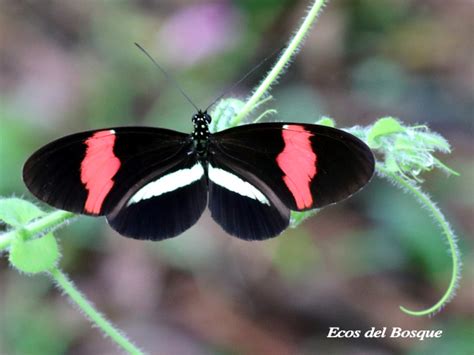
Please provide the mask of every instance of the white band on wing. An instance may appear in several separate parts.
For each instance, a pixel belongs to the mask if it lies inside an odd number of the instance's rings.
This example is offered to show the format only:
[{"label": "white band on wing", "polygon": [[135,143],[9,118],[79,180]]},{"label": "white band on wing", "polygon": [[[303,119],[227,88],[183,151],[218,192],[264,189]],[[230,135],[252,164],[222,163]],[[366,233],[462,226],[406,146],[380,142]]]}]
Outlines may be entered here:
[{"label": "white band on wing", "polygon": [[204,174],[204,170],[202,165],[199,161],[191,168],[181,169],[165,175],[154,181],[149,183],[136,192],[130,199],[127,204],[127,206],[134,204],[147,199],[153,198],[189,185],[196,181],[200,180]]},{"label": "white band on wing", "polygon": [[248,182],[244,181],[239,177],[227,171],[218,168],[214,168],[209,163],[209,173],[208,171],[209,178],[212,182],[228,190],[236,193],[242,196],[248,197],[252,199],[256,200],[264,204],[270,205],[270,202],[262,192]]}]

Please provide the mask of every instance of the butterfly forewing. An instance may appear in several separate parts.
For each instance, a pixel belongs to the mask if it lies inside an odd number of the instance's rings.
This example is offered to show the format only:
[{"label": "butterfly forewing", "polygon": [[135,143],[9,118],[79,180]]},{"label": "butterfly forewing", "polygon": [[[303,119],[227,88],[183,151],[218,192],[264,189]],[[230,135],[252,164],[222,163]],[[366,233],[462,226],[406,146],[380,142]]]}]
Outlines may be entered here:
[{"label": "butterfly forewing", "polygon": [[64,137],[45,146],[33,154],[26,162],[23,171],[23,176],[25,183],[31,192],[40,199],[57,208],[79,213],[94,215],[104,215],[113,211],[126,194],[148,179],[159,175],[185,159],[191,149],[192,143],[186,134],[164,129],[137,127],[123,127],[78,133]]},{"label": "butterfly forewing", "polygon": [[265,123],[245,125],[218,132],[212,136],[210,147],[210,160],[225,161],[239,169],[243,178],[256,176],[274,192],[289,209],[299,211],[322,207],[346,198],[355,193],[369,181],[374,172],[374,157],[367,145],[352,135],[340,130],[324,126],[305,124],[283,123]]}]

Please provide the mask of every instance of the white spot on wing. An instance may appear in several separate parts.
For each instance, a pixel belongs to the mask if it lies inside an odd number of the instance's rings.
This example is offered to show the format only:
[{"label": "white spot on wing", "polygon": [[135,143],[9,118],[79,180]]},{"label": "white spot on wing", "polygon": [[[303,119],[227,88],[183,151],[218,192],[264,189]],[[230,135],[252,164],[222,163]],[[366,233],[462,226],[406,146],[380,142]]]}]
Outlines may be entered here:
[{"label": "white spot on wing", "polygon": [[189,185],[196,181],[200,180],[204,174],[204,170],[201,163],[197,162],[192,168],[178,170],[161,177],[154,181],[149,183],[136,192],[130,199],[127,204],[127,206],[137,203],[143,200],[149,199],[178,189]]},{"label": "white spot on wing", "polygon": [[243,180],[239,177],[231,173],[221,169],[212,167],[213,166],[209,165],[209,178],[212,182],[240,195],[256,200],[264,204],[270,205],[269,201],[262,192],[255,187],[249,183]]}]

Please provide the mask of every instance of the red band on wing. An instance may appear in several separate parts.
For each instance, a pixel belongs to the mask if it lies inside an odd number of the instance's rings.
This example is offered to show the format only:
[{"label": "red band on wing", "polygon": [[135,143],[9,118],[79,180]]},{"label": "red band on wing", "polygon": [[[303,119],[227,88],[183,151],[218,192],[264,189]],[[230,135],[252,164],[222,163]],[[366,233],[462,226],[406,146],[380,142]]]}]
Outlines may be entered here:
[{"label": "red band on wing", "polygon": [[88,191],[88,194],[84,209],[87,213],[99,214],[101,210],[104,201],[114,184],[113,178],[119,169],[121,164],[119,159],[115,155],[113,151],[116,138],[114,131],[109,130],[107,131],[100,131],[95,133],[85,141],[87,147],[85,156],[81,164],[81,180]]},{"label": "red band on wing", "polygon": [[310,187],[311,182],[317,172],[316,165],[317,157],[312,148],[310,138],[313,134],[305,130],[303,126],[295,125],[288,125],[283,128],[282,134],[285,146],[283,150],[278,156],[276,160],[278,165],[285,174],[283,178],[285,183],[295,199],[298,209],[303,209],[312,207],[313,203]]}]

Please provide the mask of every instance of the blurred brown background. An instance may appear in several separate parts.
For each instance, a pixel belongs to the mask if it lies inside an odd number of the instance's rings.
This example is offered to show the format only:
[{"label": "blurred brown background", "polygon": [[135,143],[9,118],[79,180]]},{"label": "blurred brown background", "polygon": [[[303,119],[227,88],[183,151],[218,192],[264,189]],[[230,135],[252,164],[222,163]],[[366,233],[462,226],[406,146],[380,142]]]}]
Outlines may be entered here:
[{"label": "blurred brown background", "polygon": [[[102,219],[83,217],[57,233],[62,245],[62,266],[95,305],[145,350],[153,354],[473,354],[474,325],[473,180],[474,40],[474,2],[470,0],[334,0],[329,3],[299,55],[274,89],[272,106],[280,112],[273,119],[313,122],[323,114],[335,118],[338,126],[366,125],[385,115],[397,116],[407,124],[425,123],[446,137],[453,146],[453,155],[439,157],[462,175],[448,178],[437,171],[426,175],[424,187],[439,204],[457,232],[464,263],[463,276],[456,298],[440,313],[431,318],[412,318],[398,311],[399,304],[418,310],[435,304],[449,283],[451,261],[439,230],[412,198],[377,178],[358,196],[330,208],[276,239],[260,243],[244,242],[227,236],[206,214],[193,228],[177,238],[159,243],[134,241],[117,236]],[[298,25],[310,1],[271,0],[201,1],[182,0],[96,1],[0,0],[0,194],[23,196],[34,201],[21,182],[21,166],[36,148],[64,134],[105,126],[150,125],[190,131],[193,109],[132,44],[138,41],[173,74],[198,105],[203,107],[270,53],[283,45]],[[116,354],[120,351],[91,326],[43,276],[29,278],[10,269],[6,257],[0,258],[0,354]],[[443,329],[441,340],[389,339],[326,339],[330,326],[352,329],[399,326],[408,329]],[[246,97],[269,68],[268,64],[235,90],[233,96]]]}]

